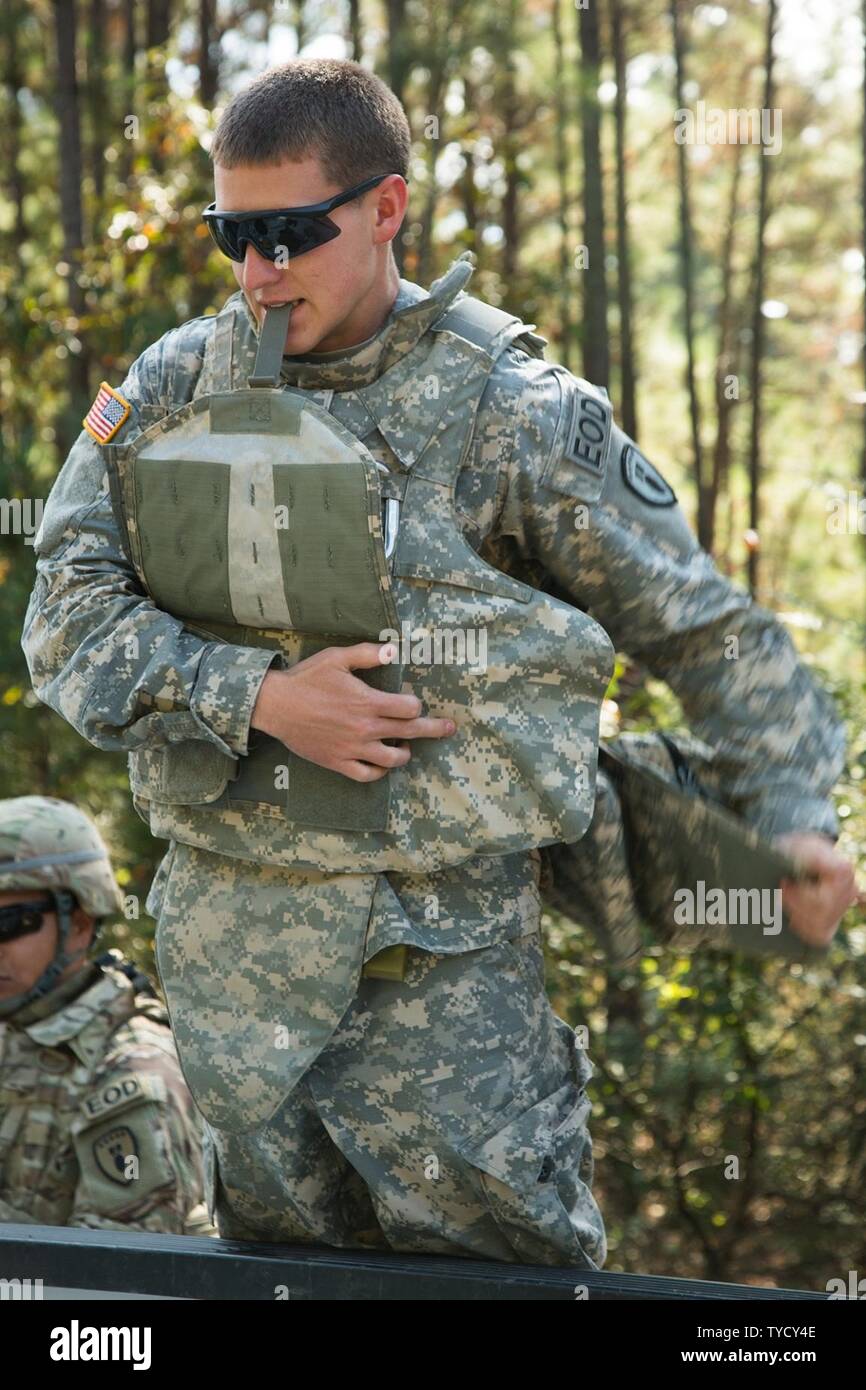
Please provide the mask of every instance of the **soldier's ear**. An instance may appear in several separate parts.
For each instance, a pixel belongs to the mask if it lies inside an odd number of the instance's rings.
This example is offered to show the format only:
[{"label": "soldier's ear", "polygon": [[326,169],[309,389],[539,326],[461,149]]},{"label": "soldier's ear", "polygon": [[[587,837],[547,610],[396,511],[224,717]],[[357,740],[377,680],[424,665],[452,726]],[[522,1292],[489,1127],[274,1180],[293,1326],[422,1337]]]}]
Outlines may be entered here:
[{"label": "soldier's ear", "polygon": [[71,928],[68,946],[69,950],[85,950],[90,946],[93,940],[95,924],[95,919],[78,905],[71,914]]}]

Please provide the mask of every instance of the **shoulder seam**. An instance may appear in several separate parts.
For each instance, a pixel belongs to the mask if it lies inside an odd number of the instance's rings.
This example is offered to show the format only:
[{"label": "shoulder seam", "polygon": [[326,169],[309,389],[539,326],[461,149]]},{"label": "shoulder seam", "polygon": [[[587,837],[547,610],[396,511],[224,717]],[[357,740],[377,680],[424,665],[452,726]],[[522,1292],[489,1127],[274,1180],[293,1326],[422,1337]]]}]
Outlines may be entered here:
[{"label": "shoulder seam", "polygon": [[[137,360],[143,364],[145,392],[141,404],[172,404],[174,400],[174,384],[177,364],[181,351],[192,350],[203,361],[207,343],[207,330],[204,325],[215,323],[217,315],[202,315],[170,328],[157,339],[146,347]],[[169,390],[163,389],[168,380]]]}]

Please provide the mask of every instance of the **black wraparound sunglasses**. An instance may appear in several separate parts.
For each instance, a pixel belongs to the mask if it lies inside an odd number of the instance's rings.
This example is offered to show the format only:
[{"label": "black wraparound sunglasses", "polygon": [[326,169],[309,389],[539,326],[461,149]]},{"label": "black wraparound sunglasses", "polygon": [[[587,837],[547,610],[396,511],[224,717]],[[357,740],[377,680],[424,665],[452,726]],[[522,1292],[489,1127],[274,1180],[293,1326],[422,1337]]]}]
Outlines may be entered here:
[{"label": "black wraparound sunglasses", "polygon": [[252,244],[259,254],[273,262],[281,252],[295,257],[324,244],[340,235],[340,227],[327,216],[331,211],[371,189],[390,175],[383,173],[318,204],[301,207],[260,211],[236,212],[217,211],[214,202],[202,213],[203,218],[217,247],[233,261],[244,262],[247,243]]},{"label": "black wraparound sunglasses", "polygon": [[53,898],[46,897],[42,899],[29,900],[8,904],[0,908],[0,942],[12,941],[22,936],[40,930],[44,915],[57,909]]}]

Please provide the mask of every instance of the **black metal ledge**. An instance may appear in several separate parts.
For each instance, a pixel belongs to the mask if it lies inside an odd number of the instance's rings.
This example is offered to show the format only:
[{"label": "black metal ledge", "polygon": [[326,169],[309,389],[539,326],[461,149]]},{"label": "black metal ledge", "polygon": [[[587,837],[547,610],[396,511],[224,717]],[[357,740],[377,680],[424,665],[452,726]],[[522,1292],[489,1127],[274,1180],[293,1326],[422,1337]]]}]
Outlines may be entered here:
[{"label": "black metal ledge", "polygon": [[4,1223],[0,1227],[0,1279],[42,1280],[45,1288],[76,1289],[176,1299],[235,1301],[374,1301],[458,1300],[463,1301],[575,1301],[577,1288],[584,1288],[590,1301],[639,1301],[710,1302],[736,1300],[828,1300],[826,1293],[715,1283],[670,1277],[587,1271],[572,1267],[529,1266],[426,1255],[418,1256],[151,1234],[109,1232]]}]

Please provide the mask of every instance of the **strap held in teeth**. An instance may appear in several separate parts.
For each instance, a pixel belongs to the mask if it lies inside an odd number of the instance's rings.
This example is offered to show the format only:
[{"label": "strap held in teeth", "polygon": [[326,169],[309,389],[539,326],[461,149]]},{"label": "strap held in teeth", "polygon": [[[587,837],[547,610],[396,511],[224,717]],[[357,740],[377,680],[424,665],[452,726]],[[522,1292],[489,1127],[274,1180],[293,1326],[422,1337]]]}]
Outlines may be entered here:
[{"label": "strap held in teeth", "polygon": [[249,386],[253,388],[260,387],[273,388],[279,386],[280,382],[283,351],[293,305],[267,307],[262,326],[254,368],[249,378]]}]

